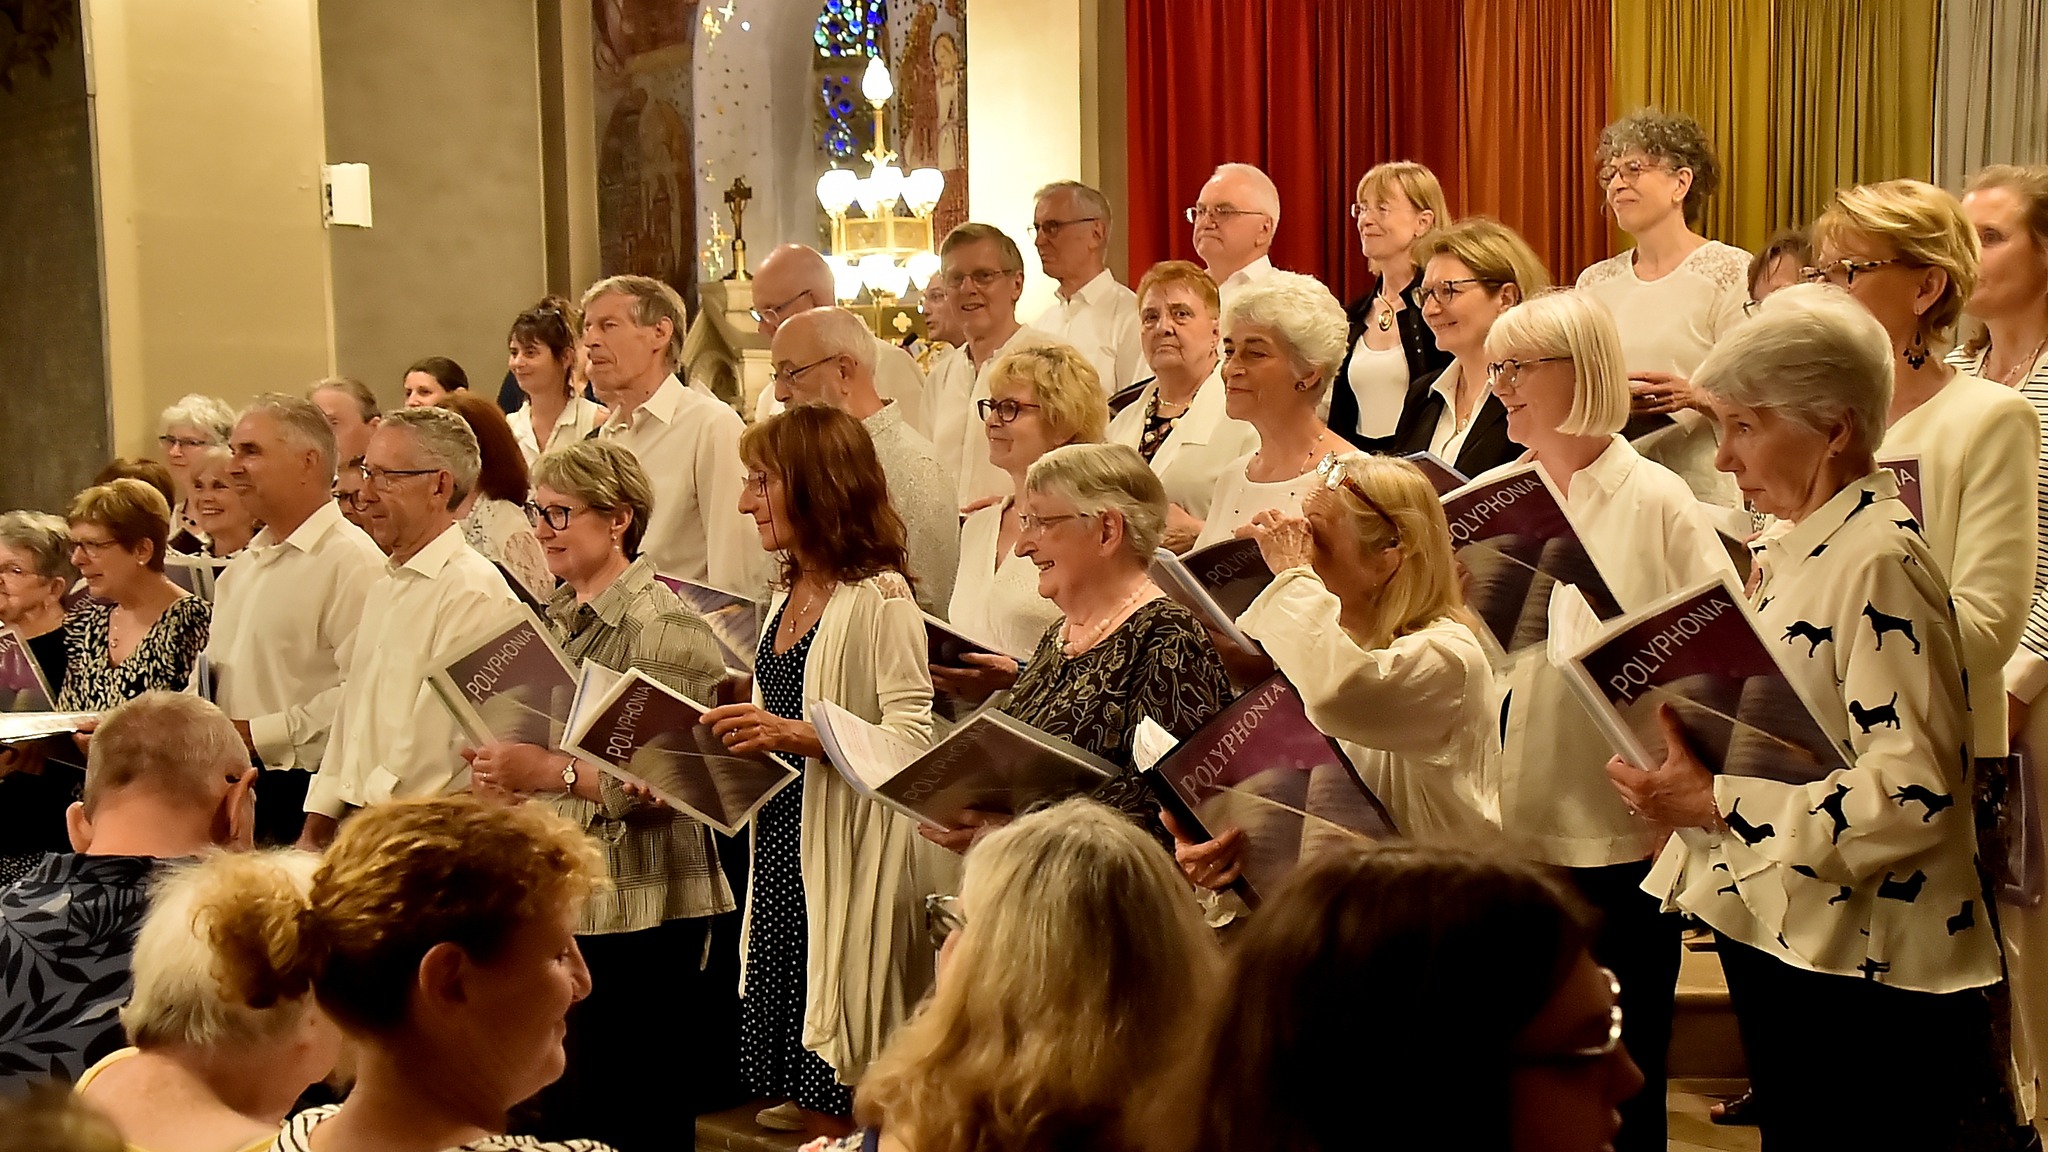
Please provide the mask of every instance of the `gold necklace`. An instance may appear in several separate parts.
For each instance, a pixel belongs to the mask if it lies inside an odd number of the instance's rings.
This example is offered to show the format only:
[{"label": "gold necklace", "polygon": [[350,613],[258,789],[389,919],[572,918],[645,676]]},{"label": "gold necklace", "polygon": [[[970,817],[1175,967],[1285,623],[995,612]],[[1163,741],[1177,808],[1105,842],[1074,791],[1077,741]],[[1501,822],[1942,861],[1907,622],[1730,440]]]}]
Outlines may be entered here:
[{"label": "gold necklace", "polygon": [[1999,377],[2000,382],[2008,387],[2016,387],[2019,381],[2029,374],[2038,362],[2044,350],[2048,350],[2048,336],[2044,336],[2029,355],[2016,363],[2005,373]]},{"label": "gold necklace", "polygon": [[1387,297],[1383,290],[1375,295],[1381,307],[1376,320],[1377,328],[1383,332],[1391,330],[1397,309],[1395,303]]},{"label": "gold necklace", "polygon": [[1062,650],[1065,657],[1072,658],[1090,649],[1108,634],[1125,616],[1127,612],[1147,597],[1153,587],[1149,578],[1143,578],[1129,596],[1097,621],[1081,629],[1077,634],[1071,620],[1064,621],[1062,627]]}]

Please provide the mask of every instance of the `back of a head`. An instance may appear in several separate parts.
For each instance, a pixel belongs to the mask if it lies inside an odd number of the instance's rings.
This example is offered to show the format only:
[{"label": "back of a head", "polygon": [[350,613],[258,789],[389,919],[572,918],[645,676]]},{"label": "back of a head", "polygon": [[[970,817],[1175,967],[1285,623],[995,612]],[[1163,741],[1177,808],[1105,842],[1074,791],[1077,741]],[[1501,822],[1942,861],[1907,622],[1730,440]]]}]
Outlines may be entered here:
[{"label": "back of a head", "polygon": [[110,794],[128,792],[146,793],[162,803],[201,811],[217,805],[230,777],[248,767],[248,752],[231,721],[217,707],[194,694],[153,691],[139,695],[105,714],[90,740],[83,799],[88,815],[93,814]]},{"label": "back of a head", "polygon": [[117,457],[100,470],[92,480],[92,487],[102,486],[120,479],[138,480],[157,490],[163,497],[167,509],[177,504],[175,482],[167,466],[155,460],[145,459],[132,460],[124,457]]},{"label": "back of a head", "polygon": [[1515,1042],[1584,956],[1592,938],[1591,913],[1533,864],[1454,849],[1397,844],[1332,851],[1304,865],[1261,908],[1237,943],[1225,986],[1230,987],[1211,1044],[1206,1082],[1194,1086],[1205,1152],[1326,1152],[1357,1146],[1360,1118],[1368,1116],[1375,1139],[1390,1148],[1442,1147],[1446,1123],[1455,1123],[1466,1149],[1510,1148],[1509,1079]]},{"label": "back of a head", "polygon": [[58,1082],[33,1085],[20,1099],[0,1099],[0,1152],[131,1152],[114,1122],[74,1092],[69,1085]]}]

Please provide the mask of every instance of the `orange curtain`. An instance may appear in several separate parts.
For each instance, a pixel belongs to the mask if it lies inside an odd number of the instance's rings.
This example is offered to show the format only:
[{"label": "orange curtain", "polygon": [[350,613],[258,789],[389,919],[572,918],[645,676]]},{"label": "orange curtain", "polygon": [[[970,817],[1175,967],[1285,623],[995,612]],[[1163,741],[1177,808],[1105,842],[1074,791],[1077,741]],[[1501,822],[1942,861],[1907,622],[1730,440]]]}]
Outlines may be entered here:
[{"label": "orange curtain", "polygon": [[1610,254],[1594,170],[1594,150],[1609,113],[1611,13],[1608,0],[1464,0],[1467,168],[1461,211],[1491,213],[1523,234],[1560,282],[1568,283],[1587,265]]}]

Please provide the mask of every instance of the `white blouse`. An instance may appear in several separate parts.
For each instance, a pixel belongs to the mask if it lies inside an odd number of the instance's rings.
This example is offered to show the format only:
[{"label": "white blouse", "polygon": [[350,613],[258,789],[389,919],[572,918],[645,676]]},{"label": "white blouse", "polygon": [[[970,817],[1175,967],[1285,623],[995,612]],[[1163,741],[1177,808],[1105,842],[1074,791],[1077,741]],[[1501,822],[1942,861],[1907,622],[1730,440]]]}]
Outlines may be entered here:
[{"label": "white blouse", "polygon": [[1729,831],[1683,830],[1669,842],[1643,888],[1728,935],[1795,967],[1937,994],[1988,985],[2001,979],[2001,962],[1975,863],[1971,772],[1957,628],[1935,558],[1911,524],[1891,472],[1880,470],[1844,489],[1806,519],[1758,548],[1763,579],[1754,597],[1762,635],[1813,707],[1821,726],[1848,754],[1851,764],[1816,783],[1797,785],[1751,776],[1716,775],[1713,790]]},{"label": "white blouse", "polygon": [[1253,454],[1248,453],[1227,466],[1218,477],[1203,530],[1192,547],[1198,549],[1233,537],[1238,528],[1248,523],[1261,511],[1276,510],[1289,515],[1300,515],[1304,499],[1322,482],[1321,476],[1312,469],[1292,479],[1276,482],[1252,482],[1245,473]]},{"label": "white blouse", "polygon": [[1445,617],[1380,649],[1365,650],[1337,624],[1339,603],[1308,567],[1282,571],[1238,620],[1241,627],[1259,642],[1303,697],[1309,719],[1325,734],[1339,741],[1361,778],[1388,809],[1403,837],[1476,847],[1498,844],[1500,751],[1491,672],[1485,651],[1467,625]]},{"label": "white blouse", "polygon": [[1947,579],[1961,640],[1973,720],[1973,751],[1979,757],[2003,756],[2007,749],[2007,715],[2003,697],[2003,668],[2018,647],[2034,592],[2042,427],[2031,403],[2014,389],[1960,371],[1939,392],[1890,426],[1876,455],[1882,460],[1918,456],[1926,543]]},{"label": "white blouse", "polygon": [[1410,381],[1406,353],[1398,338],[1389,349],[1376,350],[1369,347],[1362,334],[1353,346],[1345,383],[1356,397],[1359,413],[1356,431],[1360,437],[1383,438],[1393,435],[1398,426]]},{"label": "white blouse", "polygon": [[1489,396],[1483,385],[1474,399],[1472,408],[1464,424],[1460,427],[1456,414],[1456,399],[1457,385],[1461,375],[1459,364],[1454,360],[1436,378],[1431,388],[1444,399],[1436,426],[1432,433],[1429,451],[1443,461],[1455,463],[1470,432]]},{"label": "white blouse", "polygon": [[958,571],[947,618],[950,625],[962,633],[1021,659],[1030,656],[1048,628],[1063,617],[1058,607],[1037,592],[1039,573],[1035,563],[1011,551],[998,559],[996,552],[1004,507],[1003,503],[977,510],[963,523]]},{"label": "white blouse", "polygon": [[[1258,433],[1249,423],[1230,418],[1225,411],[1224,389],[1217,371],[1213,371],[1198,388],[1185,413],[1177,421],[1152,458],[1151,467],[1165,487],[1168,500],[1197,518],[1207,518],[1220,474],[1258,447]],[[1158,387],[1154,382],[1110,421],[1107,441],[1139,448],[1144,434],[1146,412]]]},{"label": "white blouse", "polygon": [[[1501,793],[1502,826],[1519,851],[1543,862],[1564,867],[1598,867],[1646,859],[1655,850],[1660,834],[1631,814],[1604,774],[1613,749],[1539,646],[1528,651],[1506,670],[1507,705]],[[1704,509],[1678,476],[1641,456],[1618,434],[1602,454],[1563,485],[1565,511],[1622,609],[1630,612],[1707,579],[1736,573]],[[1485,476],[1520,465],[1527,456]]]},{"label": "white blouse", "polygon": [[533,431],[531,400],[510,418],[510,426],[530,468],[545,453],[569,446],[587,437],[602,424],[607,409],[578,394],[571,398],[557,419],[544,446],[538,442]]}]

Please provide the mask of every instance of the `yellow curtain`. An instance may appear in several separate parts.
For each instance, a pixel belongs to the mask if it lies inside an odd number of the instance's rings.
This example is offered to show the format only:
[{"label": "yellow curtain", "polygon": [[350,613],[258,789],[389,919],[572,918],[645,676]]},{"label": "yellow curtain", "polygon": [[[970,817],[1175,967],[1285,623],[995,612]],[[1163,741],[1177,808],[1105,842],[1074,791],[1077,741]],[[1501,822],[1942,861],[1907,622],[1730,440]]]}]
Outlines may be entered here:
[{"label": "yellow curtain", "polygon": [[[1694,117],[1703,127],[1721,165],[1720,190],[1707,201],[1699,229],[1708,237],[1755,251],[1781,223],[1771,213],[1770,178],[1772,0],[1631,0],[1612,6],[1613,112],[1615,116],[1648,105]],[[1627,242],[1617,231],[1613,239],[1617,250]]]},{"label": "yellow curtain", "polygon": [[1776,224],[1807,224],[1820,213],[1835,189],[1853,184],[1900,177],[1932,179],[1933,115],[1938,0],[1784,0],[1775,4],[1773,36],[1768,53],[1772,63],[1773,157],[1769,212]]}]

